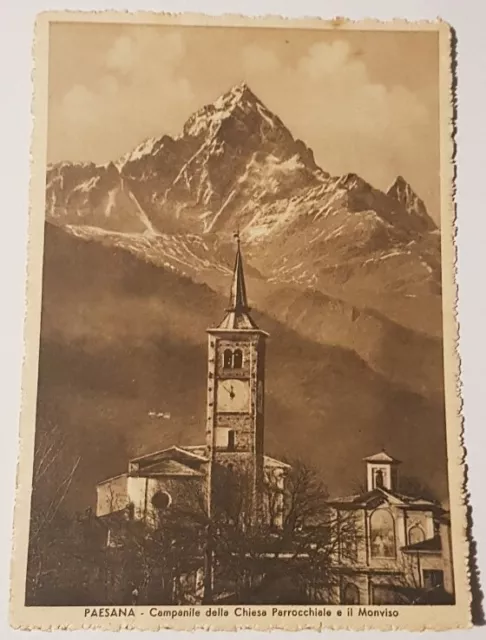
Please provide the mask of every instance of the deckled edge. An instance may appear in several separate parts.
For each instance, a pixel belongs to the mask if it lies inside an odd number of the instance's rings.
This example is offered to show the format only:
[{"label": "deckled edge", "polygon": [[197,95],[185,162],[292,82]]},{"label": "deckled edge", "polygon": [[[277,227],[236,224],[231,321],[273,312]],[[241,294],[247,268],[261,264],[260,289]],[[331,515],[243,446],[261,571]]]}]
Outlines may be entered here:
[{"label": "deckled edge", "polygon": [[[444,317],[444,360],[451,356],[453,365],[448,372],[445,365],[446,378],[453,377],[454,394],[445,400],[447,405],[454,404],[447,413],[447,445],[451,507],[455,514],[453,556],[456,569],[459,557],[462,561],[466,580],[460,585],[455,574],[456,596],[464,587],[468,595],[469,613],[471,613],[470,573],[469,564],[471,551],[467,536],[472,531],[463,524],[467,521],[468,501],[460,374],[459,342],[457,272],[455,189],[455,124],[456,118],[455,37],[452,27],[440,19],[415,21],[398,18],[391,20],[364,19],[356,21],[340,17],[330,19],[319,17],[246,16],[231,14],[220,15],[117,11],[68,11],[40,12],[35,23],[33,50],[33,91],[32,106],[33,132],[31,144],[29,221],[28,228],[27,275],[21,410],[11,566],[10,623],[13,628],[52,630],[143,630],[149,628],[121,623],[113,624],[64,624],[32,625],[21,621],[21,614],[28,608],[16,602],[24,600],[27,547],[18,540],[22,524],[26,524],[24,541],[28,540],[35,414],[35,401],[37,394],[37,367],[39,352],[40,308],[43,246],[44,202],[35,204],[37,174],[44,176],[46,163],[38,160],[45,152],[46,105],[42,103],[47,86],[47,59],[39,63],[49,24],[53,22],[83,22],[141,24],[160,24],[184,26],[269,27],[332,30],[425,30],[438,31],[442,56],[442,40],[447,37],[449,66],[440,65],[441,93],[448,91],[449,110],[446,124],[441,101],[441,210],[448,213],[449,238],[442,227],[441,235],[443,281],[454,293],[450,309],[452,316],[447,322],[452,330],[452,340],[446,340],[446,321]],[[464,628],[471,626],[471,614],[468,620],[461,620],[454,626],[421,625],[415,626],[391,624],[381,628],[367,623],[345,627],[338,625],[299,625],[298,629],[397,630],[415,630]],[[252,624],[239,624],[233,627],[193,624],[180,630],[261,630],[268,628]],[[451,261],[444,269],[444,247],[452,251]],[[160,625],[150,630],[177,629],[174,625]],[[288,630],[289,626],[275,624],[270,630]],[[453,495],[459,490],[459,502],[453,505]],[[452,355],[446,353],[449,343],[454,346]],[[449,311],[443,296],[444,316]],[[447,149],[447,173],[443,155]],[[24,556],[21,570],[19,564],[21,552]],[[23,581],[24,589],[18,589]]]},{"label": "deckled edge", "polygon": [[[470,555],[472,534],[468,519],[469,497],[467,486],[467,471],[462,390],[460,344],[460,329],[458,311],[459,306],[457,224],[456,182],[457,178],[457,169],[456,165],[457,147],[456,137],[457,131],[457,40],[454,28],[447,24],[448,64],[440,66],[441,85],[441,134],[440,138],[441,152],[441,252],[442,256],[443,324],[444,334],[443,338],[447,444],[453,561],[456,602],[458,594],[464,590],[467,595],[468,616],[467,629],[473,625],[472,610],[473,596],[471,588]],[[449,97],[447,131],[442,112],[443,106],[442,94],[447,90]],[[450,356],[455,366],[447,366],[447,353],[449,349],[454,350]],[[458,579],[457,570],[461,565],[465,575],[461,583]],[[448,389],[447,378],[454,378],[454,388]],[[453,403],[454,412],[453,419],[448,410]],[[449,293],[451,299],[444,298],[444,292]],[[458,500],[454,496],[456,488],[458,492]]]}]

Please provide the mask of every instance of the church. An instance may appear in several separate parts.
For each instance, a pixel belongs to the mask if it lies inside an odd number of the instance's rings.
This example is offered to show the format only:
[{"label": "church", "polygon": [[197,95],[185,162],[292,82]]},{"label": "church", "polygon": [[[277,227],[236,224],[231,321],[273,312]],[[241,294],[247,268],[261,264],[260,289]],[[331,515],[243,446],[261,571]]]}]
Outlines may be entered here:
[{"label": "church", "polygon": [[[183,504],[189,496],[200,496],[206,516],[211,517],[220,504],[222,490],[233,484],[243,491],[242,509],[248,523],[264,520],[277,529],[282,529],[286,507],[284,503],[291,465],[264,454],[265,352],[268,334],[257,326],[251,315],[248,303],[240,244],[238,239],[229,303],[222,320],[217,326],[207,329],[207,396],[204,429],[205,441],[197,446],[171,446],[130,460],[126,472],[97,484],[97,517],[106,524],[107,536],[106,547],[119,547],[111,523],[127,520],[141,523],[155,530],[164,520],[170,507]],[[383,451],[366,458],[366,489],[361,493],[328,501],[327,510],[336,522],[353,521],[353,536],[343,536],[331,558],[332,572],[336,577],[332,594],[327,593],[320,601],[347,604],[400,604],[421,603],[420,597],[437,598],[437,603],[452,602],[454,589],[448,513],[433,501],[399,492],[398,461]],[[237,500],[234,491],[229,497],[232,507]],[[198,575],[205,572],[200,565]]]},{"label": "church", "polygon": [[209,516],[214,507],[218,491],[229,475],[237,477],[239,483],[246,487],[244,508],[251,519],[260,517],[265,506],[265,488],[270,485],[278,491],[279,504],[271,510],[276,527],[283,516],[283,488],[289,465],[264,454],[265,350],[268,334],[257,326],[250,314],[251,309],[248,304],[240,242],[237,237],[237,248],[228,307],[220,324],[208,329],[207,374],[207,407],[204,429],[206,442],[198,446],[173,446],[130,460],[126,472],[97,484],[97,516],[102,517],[130,510],[131,518],[155,527],[163,516],[164,510],[191,493],[200,492],[206,502],[206,509]]},{"label": "church", "polygon": [[449,514],[437,503],[416,495],[407,495],[399,491],[398,467],[401,462],[383,451],[363,459],[366,465],[366,490],[358,494],[334,499],[329,505],[335,510],[336,517],[346,519],[352,518],[355,532],[354,537],[338,547],[335,562],[336,573],[339,577],[335,597],[336,601],[347,604],[451,604],[454,599],[454,589]]}]

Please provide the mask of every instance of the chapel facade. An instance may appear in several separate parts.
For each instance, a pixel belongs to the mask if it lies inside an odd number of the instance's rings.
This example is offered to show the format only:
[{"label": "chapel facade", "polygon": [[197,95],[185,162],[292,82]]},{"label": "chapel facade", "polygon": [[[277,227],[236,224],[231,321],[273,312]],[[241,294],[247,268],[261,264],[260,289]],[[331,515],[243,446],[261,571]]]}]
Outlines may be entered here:
[{"label": "chapel facade", "polygon": [[333,599],[342,604],[446,604],[454,602],[454,587],[449,513],[436,502],[417,496],[407,495],[399,491],[398,467],[401,463],[383,450],[377,454],[364,458],[366,465],[366,490],[358,494],[334,499],[330,504],[346,528],[351,522],[353,529],[353,536],[344,536],[337,550],[335,563],[338,580]]}]

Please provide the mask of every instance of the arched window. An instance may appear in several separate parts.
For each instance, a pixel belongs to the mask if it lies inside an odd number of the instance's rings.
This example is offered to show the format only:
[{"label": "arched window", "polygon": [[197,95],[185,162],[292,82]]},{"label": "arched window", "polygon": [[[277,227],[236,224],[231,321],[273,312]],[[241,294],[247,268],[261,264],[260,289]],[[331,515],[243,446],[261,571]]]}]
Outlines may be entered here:
[{"label": "arched window", "polygon": [[226,349],[223,354],[223,368],[232,368],[233,358],[233,353],[231,349]]},{"label": "arched window", "polygon": [[352,583],[348,583],[345,587],[343,594],[343,604],[355,605],[360,604],[360,596],[358,587]]},{"label": "arched window", "polygon": [[242,350],[237,348],[234,352],[233,357],[233,368],[238,369],[242,368],[243,361],[243,357]]},{"label": "arched window", "polygon": [[152,504],[158,511],[162,511],[166,509],[170,506],[172,502],[172,498],[168,492],[162,490],[155,493],[152,498]]},{"label": "arched window", "polygon": [[408,544],[413,545],[421,542],[425,540],[425,534],[422,528],[418,525],[414,525],[409,529],[408,534]]},{"label": "arched window", "polygon": [[370,548],[372,557],[390,558],[396,556],[395,531],[395,526],[393,517],[389,511],[385,509],[377,509],[371,514],[370,521]]}]

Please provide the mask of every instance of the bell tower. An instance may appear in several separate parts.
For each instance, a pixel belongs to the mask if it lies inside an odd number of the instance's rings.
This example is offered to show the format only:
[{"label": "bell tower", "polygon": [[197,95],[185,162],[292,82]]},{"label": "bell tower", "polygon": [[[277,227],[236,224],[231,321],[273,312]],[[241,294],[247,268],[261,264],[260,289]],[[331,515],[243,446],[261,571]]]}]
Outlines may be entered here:
[{"label": "bell tower", "polygon": [[[219,496],[224,493],[232,482],[238,489],[240,503],[253,518],[260,508],[263,480],[264,406],[265,343],[268,334],[257,327],[251,316],[248,303],[239,235],[235,233],[237,248],[228,307],[222,321],[217,327],[208,329],[207,415],[206,424],[206,446],[210,463],[208,476],[210,509],[215,507]],[[230,500],[234,507],[237,501],[234,495]]]},{"label": "bell tower", "polygon": [[376,489],[382,489],[390,491],[396,491],[398,487],[398,467],[400,461],[392,457],[384,449],[380,452],[364,459],[367,466],[367,490],[372,491]]}]

